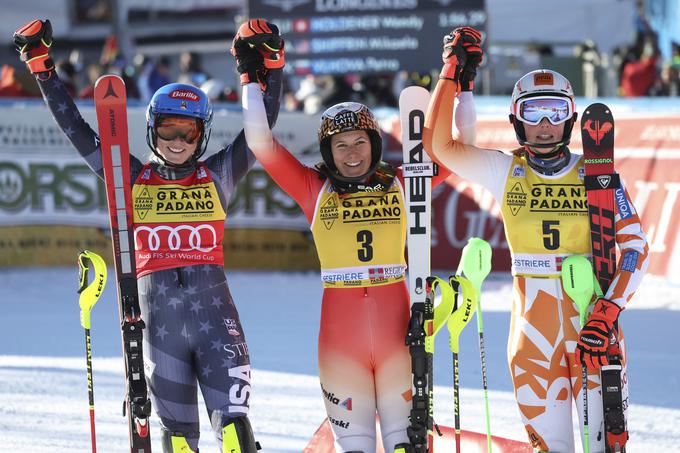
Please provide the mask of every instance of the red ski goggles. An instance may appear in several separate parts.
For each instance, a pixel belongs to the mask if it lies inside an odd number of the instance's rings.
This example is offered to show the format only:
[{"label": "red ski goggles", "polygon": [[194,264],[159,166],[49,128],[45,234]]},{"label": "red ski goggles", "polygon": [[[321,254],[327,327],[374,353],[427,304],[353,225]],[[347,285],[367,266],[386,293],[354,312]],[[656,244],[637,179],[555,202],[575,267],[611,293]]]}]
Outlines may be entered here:
[{"label": "red ski goggles", "polygon": [[181,139],[188,144],[193,144],[202,135],[202,130],[197,119],[191,117],[173,116],[162,116],[157,119],[156,132],[157,136],[166,141],[172,141],[179,137]]},{"label": "red ski goggles", "polygon": [[551,96],[540,96],[521,99],[517,104],[516,118],[526,124],[537,126],[546,117],[554,126],[563,123],[572,117],[574,112],[574,106],[572,101],[568,98]]}]

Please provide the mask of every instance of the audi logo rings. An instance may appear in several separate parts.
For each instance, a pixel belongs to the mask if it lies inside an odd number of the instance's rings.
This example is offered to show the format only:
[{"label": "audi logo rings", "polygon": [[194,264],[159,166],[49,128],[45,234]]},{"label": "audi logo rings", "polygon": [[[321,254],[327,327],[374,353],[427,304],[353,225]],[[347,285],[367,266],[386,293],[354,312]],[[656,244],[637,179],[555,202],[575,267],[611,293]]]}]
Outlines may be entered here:
[{"label": "audi logo rings", "polygon": [[[138,234],[143,231],[147,231],[149,234],[147,240],[148,250],[155,251],[160,249],[161,245],[161,236],[158,232],[168,232],[168,242],[167,247],[171,250],[179,250],[182,244],[181,231],[189,231],[188,244],[191,249],[203,252],[209,252],[217,246],[217,234],[212,226],[207,224],[202,224],[197,226],[185,225],[179,225],[174,227],[165,225],[161,225],[153,227],[143,226],[137,226],[134,231],[135,244],[137,244]],[[203,239],[200,232],[204,230],[212,234],[212,244],[208,246],[204,246]]]}]

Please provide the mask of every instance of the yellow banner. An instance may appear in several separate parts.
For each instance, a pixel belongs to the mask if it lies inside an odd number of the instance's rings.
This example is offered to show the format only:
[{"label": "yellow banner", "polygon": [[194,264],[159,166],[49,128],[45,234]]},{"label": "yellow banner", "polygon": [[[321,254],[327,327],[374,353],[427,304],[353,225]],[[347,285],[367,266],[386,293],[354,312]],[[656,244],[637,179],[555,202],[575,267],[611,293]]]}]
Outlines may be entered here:
[{"label": "yellow banner", "polygon": [[[94,227],[89,227],[42,225],[44,226],[16,226],[0,227],[0,267],[31,266],[75,266],[78,253],[86,248],[102,255],[109,267],[113,267],[112,250],[109,231]],[[292,270],[319,270],[319,265],[315,248],[308,231],[261,229],[240,229],[225,229],[224,246],[225,268],[232,269]]]}]

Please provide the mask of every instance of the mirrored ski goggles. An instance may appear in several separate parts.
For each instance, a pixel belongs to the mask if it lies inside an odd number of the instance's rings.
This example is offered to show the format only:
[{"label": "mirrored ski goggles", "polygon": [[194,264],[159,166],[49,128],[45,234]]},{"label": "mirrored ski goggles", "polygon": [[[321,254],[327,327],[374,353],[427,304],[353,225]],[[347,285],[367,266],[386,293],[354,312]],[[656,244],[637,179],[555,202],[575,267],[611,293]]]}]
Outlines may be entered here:
[{"label": "mirrored ski goggles", "polygon": [[157,119],[156,133],[161,139],[168,141],[173,141],[178,137],[188,144],[193,144],[201,135],[202,131],[197,119],[191,117],[171,116],[162,116]]},{"label": "mirrored ski goggles", "polygon": [[542,97],[533,97],[522,99],[518,102],[516,117],[521,121],[530,125],[538,125],[543,118],[547,118],[553,125],[558,125],[570,119],[573,115],[573,104],[570,99],[561,97],[540,96]]}]

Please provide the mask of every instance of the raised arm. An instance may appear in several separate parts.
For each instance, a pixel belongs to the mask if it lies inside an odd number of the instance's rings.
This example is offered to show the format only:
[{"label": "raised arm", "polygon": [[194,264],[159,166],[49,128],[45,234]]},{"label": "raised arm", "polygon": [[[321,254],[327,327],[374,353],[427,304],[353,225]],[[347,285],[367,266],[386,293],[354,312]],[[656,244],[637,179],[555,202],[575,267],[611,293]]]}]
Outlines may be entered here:
[{"label": "raised arm", "polygon": [[[481,50],[476,30],[465,27],[453,32],[444,39],[443,67],[428,108],[423,135],[423,145],[434,160],[460,176],[489,188],[498,200],[502,192],[502,186],[512,158],[496,150],[483,149],[472,145],[474,141],[474,124],[476,120],[476,113],[474,109],[474,102],[471,92],[477,65],[481,62]],[[469,57],[471,61],[470,66],[465,64]],[[455,118],[454,123],[454,103],[456,99]],[[455,125],[455,135],[451,130]]]},{"label": "raised arm", "polygon": [[[53,61],[49,53],[52,43],[52,29],[49,21],[34,20],[20,28],[14,33],[13,39],[21,56],[21,60],[26,62],[28,69],[36,78],[44,100],[56,122],[81,156],[85,159],[86,163],[99,177],[103,179],[103,168],[98,135],[82,117],[76,105],[57,75],[55,70]],[[131,167],[135,173],[141,168],[141,163],[135,157],[131,155]]]},{"label": "raised arm", "polygon": [[[245,176],[255,163],[255,156],[248,147],[243,129],[237,136],[232,143],[207,159],[205,164],[218,175],[219,180],[228,193],[232,193],[236,184]],[[266,76],[266,89],[263,98],[267,121],[270,128],[274,127],[279,114],[283,78],[282,69],[269,70]]]},{"label": "raised arm", "polygon": [[304,165],[273,137],[272,133],[267,124],[262,95],[259,85],[254,82],[243,87],[242,99],[245,136],[249,146],[263,167],[276,183],[283,190],[300,205],[308,220],[311,221],[317,196],[323,182],[316,171]]}]

